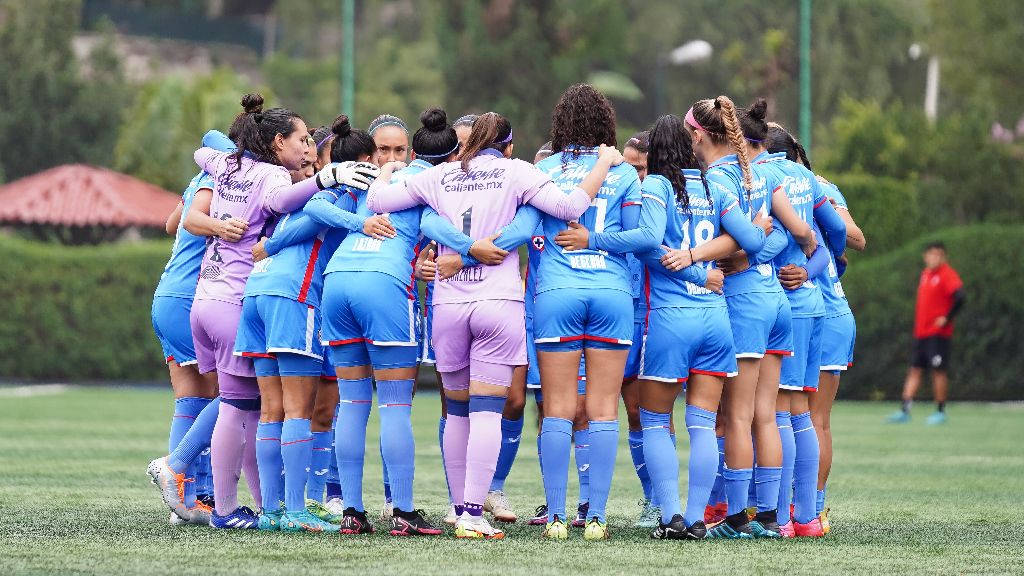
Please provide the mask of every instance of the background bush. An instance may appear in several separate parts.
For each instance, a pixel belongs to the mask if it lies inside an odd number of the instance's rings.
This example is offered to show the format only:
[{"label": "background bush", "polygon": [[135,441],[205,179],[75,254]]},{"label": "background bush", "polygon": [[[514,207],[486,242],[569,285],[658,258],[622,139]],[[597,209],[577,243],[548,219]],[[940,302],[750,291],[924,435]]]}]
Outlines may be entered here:
[{"label": "background bush", "polygon": [[[946,243],[950,262],[963,279],[967,301],[957,320],[952,352],[950,399],[991,400],[1024,399],[1024,358],[1021,354],[1021,327],[1024,323],[1024,302],[1019,295],[1019,251],[1024,242],[1024,226],[981,225],[931,232],[897,250],[879,257],[859,259],[841,280],[857,320],[857,347],[854,367],[842,377],[840,397],[863,399],[898,398],[910,357],[916,288],[922,266],[921,254],[928,241],[940,240]],[[929,384],[924,384],[924,396],[930,395]],[[873,239],[868,231],[869,250]]]},{"label": "background bush", "polygon": [[0,377],[21,379],[90,380],[162,380],[167,378],[160,348],[151,326],[150,313],[153,292],[170,252],[170,241],[123,244],[108,244],[96,247],[69,247],[31,242],[9,237],[0,237],[0,250],[6,256],[0,274]]}]

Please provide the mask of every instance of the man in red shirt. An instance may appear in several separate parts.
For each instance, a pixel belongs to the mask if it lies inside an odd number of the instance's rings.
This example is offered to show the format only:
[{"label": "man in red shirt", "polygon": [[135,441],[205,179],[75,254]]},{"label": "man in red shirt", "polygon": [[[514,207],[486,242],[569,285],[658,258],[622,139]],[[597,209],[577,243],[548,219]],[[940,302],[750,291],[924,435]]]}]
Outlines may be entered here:
[{"label": "man in red shirt", "polygon": [[948,367],[950,359],[950,343],[953,332],[953,319],[964,303],[961,279],[957,273],[946,261],[945,246],[940,242],[934,242],[927,247],[923,255],[925,266],[920,278],[917,295],[914,330],[915,345],[910,367],[904,385],[901,410],[890,416],[889,421],[893,423],[909,423],[911,406],[925,370],[930,370],[937,410],[925,422],[931,426],[946,422],[945,406],[948,386]]}]

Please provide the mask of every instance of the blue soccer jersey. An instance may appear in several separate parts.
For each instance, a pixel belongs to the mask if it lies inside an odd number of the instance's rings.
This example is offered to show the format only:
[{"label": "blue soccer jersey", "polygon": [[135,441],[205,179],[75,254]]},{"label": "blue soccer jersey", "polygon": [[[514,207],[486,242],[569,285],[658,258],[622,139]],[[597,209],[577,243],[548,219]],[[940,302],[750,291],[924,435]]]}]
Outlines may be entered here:
[{"label": "blue soccer jersey", "polygon": [[[813,173],[802,166],[783,158],[768,158],[758,164],[776,172],[783,190],[800,219],[814,227],[814,209],[829,202]],[[794,290],[785,290],[791,304],[792,318],[801,318],[823,316],[825,311],[821,291],[815,278],[809,278],[802,286]],[[789,264],[803,266],[808,262],[802,248],[791,236],[787,245],[776,257],[774,261],[777,269]]]},{"label": "blue soccer jersey", "polygon": [[[728,155],[708,167],[706,178],[712,187],[717,184],[732,193],[737,199],[739,208],[751,222],[760,215],[765,216],[770,215],[772,210],[772,195],[774,188],[774,174],[758,166],[753,160],[751,166],[753,181],[753,189],[747,190],[743,185],[742,170],[736,155]],[[728,296],[750,293],[782,292],[776,276],[776,270],[772,262],[768,261],[754,265],[744,271],[727,277],[725,281],[724,292]],[[763,154],[756,157],[755,161],[767,156]],[[775,223],[776,228],[782,224]]]},{"label": "blue soccer jersey", "polygon": [[[401,182],[410,177],[434,166],[427,161],[420,159],[415,159],[409,165],[393,174],[391,181],[393,183]],[[425,306],[432,306],[432,297],[434,282],[424,282],[425,286]],[[424,238],[419,247],[420,250],[425,249],[430,240]],[[418,291],[416,297],[418,303]]]},{"label": "blue soccer jersey", "polygon": [[182,201],[183,205],[181,218],[176,233],[171,255],[160,278],[154,296],[169,296],[193,299],[195,295],[200,266],[206,247],[206,238],[189,233],[184,227],[184,223],[197,191],[203,189],[213,189],[214,183],[213,178],[205,172],[201,172],[193,178],[183,193]]},{"label": "blue soccer jersey", "polygon": [[[553,241],[556,235],[567,227],[567,222],[545,214],[542,221],[544,244],[535,280],[538,293],[560,288],[611,289],[631,294],[630,275],[625,255],[606,251],[589,249],[566,252]],[[640,203],[640,181],[633,167],[625,163],[611,168],[590,208],[579,219],[579,223],[593,233],[622,231],[622,210],[624,206]],[[549,176],[555,184],[567,194],[573,191],[594,168],[597,158],[597,148],[580,148],[576,157],[568,151],[555,154],[537,164],[538,168]]]},{"label": "blue soccer jersey", "polygon": [[[319,308],[323,285],[323,276],[327,262],[348,233],[349,229],[324,227],[302,209],[285,215],[277,224],[265,250],[272,255],[256,263],[246,284],[244,296],[271,295],[284,297]],[[347,212],[355,212],[357,202],[355,193],[333,189],[328,189],[317,194],[324,200],[333,200],[336,207]]]},{"label": "blue soccer jersey", "polygon": [[[821,289],[826,311],[826,317],[834,317],[843,315],[851,312],[838,272],[836,258],[830,249],[829,254],[830,260],[826,271],[817,277]],[[822,183],[825,192],[828,197],[836,202],[836,210],[849,210],[845,198],[836,186],[830,183]]]},{"label": "blue soccer jersey", "polygon": [[536,292],[536,281],[541,255],[546,246],[546,242],[543,233],[543,226],[538,226],[528,245],[528,251],[527,272],[525,280],[525,292],[524,296],[525,306],[525,314],[527,318],[533,318]]},{"label": "blue soccer jersey", "polygon": [[[407,288],[409,300],[416,300],[413,271],[420,239],[420,223],[423,206],[416,207],[388,214],[390,221],[396,230],[395,238],[376,239],[364,234],[361,229],[349,233],[335,252],[327,266],[325,273],[342,272],[378,272],[386,274],[402,282]],[[359,196],[355,215],[363,220],[375,214],[366,207],[366,193]]]},{"label": "blue soccer jersey", "polygon": [[[644,198],[654,198],[666,212],[664,235],[662,244],[672,248],[689,249],[705,244],[721,234],[723,228],[732,235],[744,249],[756,252],[764,243],[764,230],[752,225],[746,216],[740,211],[738,199],[725,187],[713,182],[704,183],[699,170],[684,170],[688,207],[676,200],[676,194],[670,182],[661,175],[650,175],[644,180],[642,188]],[[686,279],[679,273],[670,272],[659,263],[663,250],[644,252],[641,257],[647,266],[648,282],[647,296],[650,309],[673,307],[726,307],[725,297],[707,289],[692,278]],[[704,268],[700,276],[706,277],[706,270],[715,267],[713,263],[696,263],[689,268]]]}]

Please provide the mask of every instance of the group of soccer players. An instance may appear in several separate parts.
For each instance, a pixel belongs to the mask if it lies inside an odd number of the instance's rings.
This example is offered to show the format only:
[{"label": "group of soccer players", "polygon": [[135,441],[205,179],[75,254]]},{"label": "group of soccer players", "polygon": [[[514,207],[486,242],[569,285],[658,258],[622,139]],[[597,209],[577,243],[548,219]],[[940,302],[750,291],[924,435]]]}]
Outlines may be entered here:
[{"label": "group of soccer players", "polygon": [[[784,128],[768,122],[763,98],[743,110],[725,96],[697,101],[683,116],[665,115],[618,150],[615,115],[608,98],[586,83],[568,87],[553,112],[551,138],[531,163],[513,159],[514,133],[511,121],[494,112],[449,121],[443,109],[425,110],[415,133],[398,117],[381,114],[363,132],[341,115],[329,126],[312,129],[294,111],[263,108],[263,97],[249,93],[227,135],[211,130],[194,156],[200,169],[166,226],[176,241],[153,301],[152,323],[163,348],[176,400],[167,456],[151,461],[148,472],[171,511],[171,524],[198,523],[218,528],[363,534],[375,531],[362,499],[367,424],[376,388],[388,531],[397,536],[443,534],[414,503],[415,445],[411,417],[419,365],[434,364],[444,392],[438,432],[449,496],[448,523],[458,538],[501,539],[505,533],[490,523],[518,521],[503,489],[521,439],[526,390],[533,389],[541,421],[537,442],[545,499],[529,523],[543,526],[543,538],[565,539],[574,525],[588,541],[608,539],[607,504],[618,450],[620,397],[627,407],[630,455],[644,490],[638,525],[659,539],[816,537],[830,530],[823,498],[832,456],[829,415],[841,372],[852,364],[855,326],[840,283],[847,248],[862,249],[865,241],[837,188],[811,172],[805,150]],[[673,407],[683,392],[689,453],[686,500],[681,502]],[[568,466],[574,450],[581,498],[571,518],[566,511]],[[258,511],[238,504],[237,485],[243,472]],[[518,248],[526,243],[529,255],[524,282]]]}]

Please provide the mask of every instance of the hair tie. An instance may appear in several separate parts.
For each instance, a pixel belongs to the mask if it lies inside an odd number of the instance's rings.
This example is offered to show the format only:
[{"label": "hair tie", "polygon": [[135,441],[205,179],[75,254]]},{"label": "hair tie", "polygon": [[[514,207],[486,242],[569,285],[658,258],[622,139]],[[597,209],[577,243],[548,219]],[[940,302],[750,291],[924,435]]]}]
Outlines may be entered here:
[{"label": "hair tie", "polygon": [[505,144],[511,142],[513,138],[513,133],[511,128],[510,127],[510,132],[507,137],[502,140],[498,141],[496,141],[492,144]]},{"label": "hair tie", "polygon": [[763,143],[766,140],[762,139],[756,139],[745,137],[745,139],[749,142],[757,144]]},{"label": "hair tie", "polygon": [[322,148],[322,147],[333,140],[335,136],[332,132],[318,144],[316,146],[317,151],[319,152]]},{"label": "hair tie", "polygon": [[441,158],[448,157],[459,149],[460,144],[457,140],[454,148],[448,152],[443,154],[437,154],[433,155],[429,154],[416,153],[417,157],[422,158]]}]

